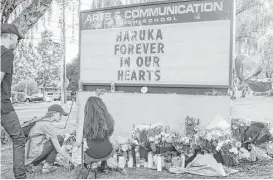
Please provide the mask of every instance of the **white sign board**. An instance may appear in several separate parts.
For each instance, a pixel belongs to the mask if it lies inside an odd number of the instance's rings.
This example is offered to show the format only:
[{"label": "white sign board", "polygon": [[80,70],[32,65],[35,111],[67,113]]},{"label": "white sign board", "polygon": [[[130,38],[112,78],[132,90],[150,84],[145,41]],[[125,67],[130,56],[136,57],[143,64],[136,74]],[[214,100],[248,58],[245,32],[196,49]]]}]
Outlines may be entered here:
[{"label": "white sign board", "polygon": [[126,85],[143,84],[185,86],[219,86],[227,88],[230,82],[231,27],[231,20],[232,14],[231,9],[232,3],[228,0],[207,0],[205,1],[197,1],[164,3],[139,6],[131,6],[119,8],[106,9],[102,11],[85,11],[81,13],[80,24],[80,78],[82,83],[109,83],[113,82]]}]

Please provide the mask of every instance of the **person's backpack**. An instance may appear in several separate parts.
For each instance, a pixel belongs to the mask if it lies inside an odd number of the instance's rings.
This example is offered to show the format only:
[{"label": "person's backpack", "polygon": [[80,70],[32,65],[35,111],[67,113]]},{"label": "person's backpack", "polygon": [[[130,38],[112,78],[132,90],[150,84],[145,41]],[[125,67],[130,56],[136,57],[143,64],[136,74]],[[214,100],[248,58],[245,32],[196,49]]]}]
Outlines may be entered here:
[{"label": "person's backpack", "polygon": [[22,124],[22,129],[24,133],[25,137],[29,138],[27,137],[29,137],[29,133],[31,129],[36,123],[38,120],[37,121],[37,116],[35,116],[32,120],[26,121]]}]

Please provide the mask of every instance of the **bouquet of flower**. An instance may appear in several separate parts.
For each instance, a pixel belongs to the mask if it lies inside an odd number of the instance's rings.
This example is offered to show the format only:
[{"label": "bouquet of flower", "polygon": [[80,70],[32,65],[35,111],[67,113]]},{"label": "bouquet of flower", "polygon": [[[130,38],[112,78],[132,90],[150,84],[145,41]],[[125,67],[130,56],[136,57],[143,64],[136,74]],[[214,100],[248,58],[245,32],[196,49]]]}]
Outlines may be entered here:
[{"label": "bouquet of flower", "polygon": [[135,141],[136,140],[139,145],[140,146],[141,146],[146,149],[148,149],[149,145],[148,137],[150,129],[151,129],[151,126],[146,124],[140,124],[136,126],[133,126],[132,137]]},{"label": "bouquet of flower", "polygon": [[70,133],[66,133],[64,139],[64,145],[69,145],[67,144],[72,145],[76,142],[76,131],[74,131]]},{"label": "bouquet of flower", "polygon": [[196,134],[194,136],[192,143],[191,142],[192,149],[198,149],[205,150],[210,153],[214,153],[216,152],[216,148],[219,142],[226,140],[231,139],[231,135],[230,131],[221,129],[222,128],[217,128],[208,130],[207,129],[200,131]]},{"label": "bouquet of flower", "polygon": [[151,149],[155,152],[162,153],[163,149],[169,149],[172,145],[173,144],[172,141],[173,137],[172,139],[172,134],[170,133],[161,132],[161,133],[157,135],[154,137],[149,137],[149,141]]},{"label": "bouquet of flower", "polygon": [[216,147],[216,151],[220,152],[222,155],[226,155],[234,164],[238,164],[239,162],[239,152],[241,148],[242,145],[241,142],[239,142],[233,139],[229,139],[218,142],[218,143]]},{"label": "bouquet of flower", "polygon": [[181,154],[187,155],[188,156],[194,153],[194,148],[193,150],[191,145],[193,141],[193,138],[191,137],[186,137],[188,136],[183,137],[178,134],[174,134],[176,135],[173,138],[173,146],[176,150],[178,152]]},{"label": "bouquet of flower", "polygon": [[187,116],[185,120],[185,124],[186,136],[192,136],[198,132],[199,130],[199,124],[200,120],[198,118],[194,118],[189,116]]},{"label": "bouquet of flower", "polygon": [[250,126],[251,122],[248,120],[241,118],[233,118],[231,121],[231,129],[233,137],[238,141],[243,142],[244,134],[246,129]]},{"label": "bouquet of flower", "polygon": [[132,149],[131,143],[130,145],[128,142],[129,141],[124,138],[122,137],[117,137],[113,144],[115,148],[118,155],[122,155],[126,152]]}]

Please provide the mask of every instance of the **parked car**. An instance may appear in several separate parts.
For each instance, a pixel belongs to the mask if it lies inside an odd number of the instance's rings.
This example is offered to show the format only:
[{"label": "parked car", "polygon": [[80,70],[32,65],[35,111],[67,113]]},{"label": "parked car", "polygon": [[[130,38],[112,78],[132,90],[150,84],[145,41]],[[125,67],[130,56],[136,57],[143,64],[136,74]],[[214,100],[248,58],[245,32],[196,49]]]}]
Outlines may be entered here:
[{"label": "parked car", "polygon": [[32,102],[39,101],[43,101],[43,94],[34,94],[31,96],[27,96],[25,102]]},{"label": "parked car", "polygon": [[46,92],[45,95],[45,101],[48,102],[53,101],[54,97],[54,93],[52,92]]},{"label": "parked car", "polygon": [[56,93],[58,94],[54,94],[53,99],[55,101],[60,101],[61,99],[61,93]]},{"label": "parked car", "polygon": [[[67,93],[66,91],[66,96],[67,100],[72,100],[72,99],[74,95],[75,94],[71,95],[73,94],[69,91]],[[54,101],[60,101],[61,99],[61,93],[57,94],[55,94],[54,97]]]}]

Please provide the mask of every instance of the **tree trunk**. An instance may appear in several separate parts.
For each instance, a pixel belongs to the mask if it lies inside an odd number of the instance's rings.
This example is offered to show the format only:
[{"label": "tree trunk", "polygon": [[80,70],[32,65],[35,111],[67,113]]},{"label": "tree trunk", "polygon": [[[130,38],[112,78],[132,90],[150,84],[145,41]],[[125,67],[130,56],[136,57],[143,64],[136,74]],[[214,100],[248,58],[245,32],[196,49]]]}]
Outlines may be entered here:
[{"label": "tree trunk", "polygon": [[22,11],[22,12],[13,22],[17,27],[20,33],[24,36],[27,32],[45,13],[50,7],[52,0],[35,0],[35,1]]}]

